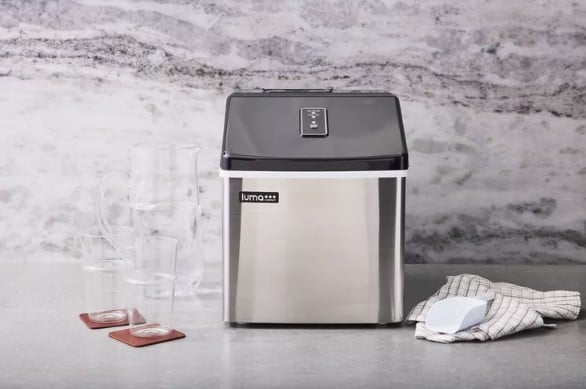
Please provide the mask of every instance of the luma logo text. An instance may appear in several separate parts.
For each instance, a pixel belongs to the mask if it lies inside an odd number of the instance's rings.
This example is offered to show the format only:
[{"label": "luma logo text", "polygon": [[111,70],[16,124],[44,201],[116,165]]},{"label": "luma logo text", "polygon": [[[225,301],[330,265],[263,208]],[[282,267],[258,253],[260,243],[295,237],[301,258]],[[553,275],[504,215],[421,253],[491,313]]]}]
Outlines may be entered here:
[{"label": "luma logo text", "polygon": [[239,194],[239,201],[242,203],[279,203],[279,192],[256,192],[240,191]]}]

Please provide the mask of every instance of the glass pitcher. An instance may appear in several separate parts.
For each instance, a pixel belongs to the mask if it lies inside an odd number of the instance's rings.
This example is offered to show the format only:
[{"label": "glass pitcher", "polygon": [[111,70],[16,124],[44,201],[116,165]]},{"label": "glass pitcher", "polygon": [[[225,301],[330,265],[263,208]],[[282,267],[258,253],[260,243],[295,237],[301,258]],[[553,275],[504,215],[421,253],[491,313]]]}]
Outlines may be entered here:
[{"label": "glass pitcher", "polygon": [[[122,207],[128,209],[128,222],[137,237],[160,236],[170,237],[178,240],[176,270],[177,279],[175,289],[175,296],[192,296],[202,277],[203,262],[199,228],[201,219],[201,211],[197,171],[198,146],[187,144],[140,144],[132,147],[130,175],[123,178],[128,184],[127,194],[128,204]],[[105,237],[115,244],[112,232],[112,225],[108,220],[109,210],[105,200],[106,194],[112,187],[112,179],[118,174],[112,173],[104,176],[100,184],[96,213],[100,229]],[[115,204],[116,208],[120,208],[120,204]]]}]

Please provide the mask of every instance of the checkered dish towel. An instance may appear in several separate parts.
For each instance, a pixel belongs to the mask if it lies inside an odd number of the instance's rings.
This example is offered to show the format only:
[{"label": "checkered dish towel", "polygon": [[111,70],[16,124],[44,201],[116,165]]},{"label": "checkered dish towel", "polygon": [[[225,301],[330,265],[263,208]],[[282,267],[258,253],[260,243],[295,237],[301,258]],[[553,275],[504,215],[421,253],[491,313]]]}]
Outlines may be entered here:
[{"label": "checkered dish towel", "polygon": [[[492,340],[525,330],[543,327],[555,327],[555,324],[545,324],[543,318],[575,320],[578,316],[580,311],[581,301],[579,292],[558,290],[554,291],[543,292],[507,283],[493,282],[479,276],[468,274],[464,274],[456,276],[448,276],[447,281],[434,295],[416,305],[407,316],[406,323],[410,324],[416,323],[415,338],[444,343],[477,340],[481,341]],[[488,303],[488,309],[484,323],[480,324],[453,334],[438,333],[427,328],[425,322],[427,313],[433,304],[447,297],[454,296],[474,296],[489,291],[494,292],[495,296],[493,301]]]}]

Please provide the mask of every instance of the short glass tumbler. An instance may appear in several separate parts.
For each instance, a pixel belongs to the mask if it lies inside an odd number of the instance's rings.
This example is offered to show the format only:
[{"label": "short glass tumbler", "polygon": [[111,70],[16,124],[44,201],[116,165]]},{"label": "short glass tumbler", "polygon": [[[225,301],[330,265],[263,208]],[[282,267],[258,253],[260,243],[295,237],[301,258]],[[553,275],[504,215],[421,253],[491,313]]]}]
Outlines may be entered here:
[{"label": "short glass tumbler", "polygon": [[106,238],[99,234],[86,233],[81,236],[82,258],[82,267],[84,275],[86,309],[90,320],[99,323],[115,323],[125,320],[127,316],[123,292],[124,286],[124,276],[128,263],[125,259],[123,253],[112,246]]},{"label": "short glass tumbler", "polygon": [[[178,240],[166,237],[149,237],[136,238],[131,259],[131,269],[127,274],[126,280],[128,307],[128,313],[131,335],[139,337],[152,337],[168,335],[172,331],[173,307],[174,303],[175,271]],[[146,318],[146,323],[141,319]]]}]

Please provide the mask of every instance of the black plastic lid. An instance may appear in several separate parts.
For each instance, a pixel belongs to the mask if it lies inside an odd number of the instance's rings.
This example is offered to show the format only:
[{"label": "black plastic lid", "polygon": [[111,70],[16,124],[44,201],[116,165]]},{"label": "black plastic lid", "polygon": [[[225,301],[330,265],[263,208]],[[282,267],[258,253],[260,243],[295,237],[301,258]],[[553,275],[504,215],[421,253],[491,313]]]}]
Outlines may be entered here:
[{"label": "black plastic lid", "polygon": [[406,170],[408,166],[408,155],[398,98],[390,93],[380,92],[317,90],[261,90],[257,92],[236,92],[227,97],[221,166],[225,170],[264,171],[354,171],[377,170]]}]

